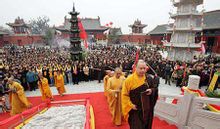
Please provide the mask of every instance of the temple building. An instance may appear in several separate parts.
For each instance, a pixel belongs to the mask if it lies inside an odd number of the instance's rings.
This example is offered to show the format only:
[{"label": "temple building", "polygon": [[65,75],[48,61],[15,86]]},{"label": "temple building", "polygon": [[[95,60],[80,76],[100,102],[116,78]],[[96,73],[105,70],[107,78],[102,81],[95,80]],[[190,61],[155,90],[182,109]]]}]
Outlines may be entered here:
[{"label": "temple building", "polygon": [[0,47],[2,47],[6,44],[9,44],[9,32],[4,31],[6,30],[1,30],[0,28]]},{"label": "temple building", "polygon": [[173,25],[163,24],[161,25],[157,25],[152,31],[148,32],[149,37],[150,35],[151,42],[155,45],[163,45],[164,40],[165,41],[170,42],[171,35],[172,33],[171,31],[167,31],[167,29],[171,27]]},{"label": "temple building", "polygon": [[[200,42],[202,38],[205,43],[206,52],[220,54],[220,18],[219,20],[220,14],[220,10],[216,10],[212,11],[204,12],[203,16],[204,20],[202,30],[196,33],[195,38],[195,42],[198,43]],[[147,34],[150,35],[151,39],[154,44],[162,45],[167,43],[163,42],[165,40],[169,43],[171,38],[172,32],[167,30],[169,29],[167,28],[172,28],[173,26],[173,24],[163,24],[155,27],[155,28]]]},{"label": "temple building", "polygon": [[7,23],[8,26],[12,28],[13,32],[16,34],[29,34],[27,33],[31,30],[30,29],[29,25],[24,22],[24,20],[19,17],[16,19],[15,19],[14,23]]},{"label": "temple building", "polygon": [[122,34],[120,37],[120,42],[123,43],[127,43],[139,45],[139,44],[141,45],[145,44],[149,44],[151,43],[150,39],[150,35],[149,37],[146,33],[144,33],[143,29],[148,26],[146,24],[142,24],[142,22],[141,21],[137,19],[137,21],[136,19],[132,25],[129,25],[129,26],[132,30],[133,31],[129,34]]},{"label": "temple building", "polygon": [[[203,38],[205,42],[206,49],[208,53],[215,53],[220,54],[220,10],[216,10],[214,11],[210,11],[205,13],[204,16],[204,25],[203,30],[202,32],[204,37]],[[201,38],[201,31],[198,35],[198,37],[200,36]]]},{"label": "temple building", "polygon": [[141,21],[137,19],[134,23],[134,24],[128,26],[132,29],[132,33],[141,34],[143,33],[143,30],[147,25],[141,23]]},{"label": "temple building", "polygon": [[[82,18],[80,19],[83,26],[88,36],[88,40],[90,41],[91,40],[106,40],[106,35],[103,33],[110,28],[103,26],[102,26],[100,21],[100,17],[97,18]],[[69,31],[71,26],[70,21],[70,19],[65,16],[64,18],[64,22],[63,25],[56,27],[57,30],[61,32],[61,37],[67,39],[69,38],[69,34],[68,29]]]},{"label": "temple building", "polygon": [[0,32],[0,40],[1,46],[10,45],[16,45],[20,46],[23,45],[27,45],[34,44],[43,43],[43,36],[41,35],[32,34],[30,30],[30,28],[28,24],[26,24],[22,18],[18,17],[18,19],[17,17],[13,23],[7,23],[8,26],[12,28],[11,33],[7,32]]}]

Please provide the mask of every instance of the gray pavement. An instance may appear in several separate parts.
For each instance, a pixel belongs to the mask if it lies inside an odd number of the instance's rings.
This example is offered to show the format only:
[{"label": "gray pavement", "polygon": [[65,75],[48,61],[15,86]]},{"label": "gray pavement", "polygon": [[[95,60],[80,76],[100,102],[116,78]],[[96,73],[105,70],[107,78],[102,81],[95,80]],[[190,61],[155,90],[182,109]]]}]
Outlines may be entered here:
[{"label": "gray pavement", "polygon": [[[65,85],[66,91],[68,91],[64,94],[73,94],[88,93],[103,92],[104,90],[103,83],[98,83],[98,81],[93,81],[89,82],[80,82],[79,85],[75,85],[71,84]],[[180,88],[175,87],[175,84],[167,85],[165,84],[163,79],[161,79],[160,82],[159,89],[159,93],[162,94],[175,95],[179,95],[180,93]],[[35,96],[42,96],[38,88],[36,91],[27,91],[25,92],[28,97]],[[56,87],[52,87],[50,88],[51,90],[53,95],[58,95],[58,93]]]}]

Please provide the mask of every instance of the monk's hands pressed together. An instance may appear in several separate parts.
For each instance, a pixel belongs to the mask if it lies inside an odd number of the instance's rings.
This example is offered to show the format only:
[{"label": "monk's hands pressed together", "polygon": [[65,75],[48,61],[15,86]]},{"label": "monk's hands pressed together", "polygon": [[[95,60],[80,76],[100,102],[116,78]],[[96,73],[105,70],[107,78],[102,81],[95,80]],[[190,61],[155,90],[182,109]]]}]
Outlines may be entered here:
[{"label": "monk's hands pressed together", "polygon": [[152,89],[147,89],[146,91],[146,95],[151,95],[152,93]]}]

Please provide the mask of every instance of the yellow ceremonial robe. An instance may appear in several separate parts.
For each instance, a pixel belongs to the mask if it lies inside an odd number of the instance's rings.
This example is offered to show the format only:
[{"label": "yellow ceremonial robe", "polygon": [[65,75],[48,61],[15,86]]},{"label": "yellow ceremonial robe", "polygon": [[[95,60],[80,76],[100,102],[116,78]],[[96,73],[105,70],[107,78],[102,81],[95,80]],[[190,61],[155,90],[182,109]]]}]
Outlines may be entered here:
[{"label": "yellow ceremonial robe", "polygon": [[47,78],[45,78],[41,79],[41,80],[38,84],[40,91],[42,95],[42,99],[43,101],[47,99],[47,98],[52,99],[53,97],[49,86]]},{"label": "yellow ceremonial robe", "polygon": [[103,80],[104,84],[104,94],[107,98],[108,91],[107,93],[107,84],[109,77],[110,76],[106,75]]},{"label": "yellow ceremonial robe", "polygon": [[23,87],[17,82],[14,82],[10,85],[9,86],[10,89],[15,89],[15,92],[10,92],[9,94],[10,98],[11,110],[10,114],[13,115],[19,114],[20,113],[27,109],[27,107],[31,105],[27,99],[25,95]]},{"label": "yellow ceremonial robe", "polygon": [[128,77],[124,82],[122,88],[121,96],[122,102],[122,111],[124,118],[127,122],[128,118],[129,115],[128,114],[130,111],[134,106],[134,105],[131,101],[129,95],[130,91],[135,89],[141,86],[145,83],[145,79],[146,77],[144,76],[140,78],[138,77],[136,72],[135,72],[129,76]]},{"label": "yellow ceremonial robe", "polygon": [[64,85],[64,79],[62,74],[58,75],[56,77],[56,85],[58,92],[60,95],[66,92]]},{"label": "yellow ceremonial robe", "polygon": [[123,82],[125,79],[125,77],[121,76],[121,77],[117,79],[114,75],[113,77],[109,78],[107,86],[107,88],[109,99],[108,98],[109,104],[109,108],[112,115],[112,119],[114,124],[117,125],[121,125],[122,120],[121,103],[121,89]]}]

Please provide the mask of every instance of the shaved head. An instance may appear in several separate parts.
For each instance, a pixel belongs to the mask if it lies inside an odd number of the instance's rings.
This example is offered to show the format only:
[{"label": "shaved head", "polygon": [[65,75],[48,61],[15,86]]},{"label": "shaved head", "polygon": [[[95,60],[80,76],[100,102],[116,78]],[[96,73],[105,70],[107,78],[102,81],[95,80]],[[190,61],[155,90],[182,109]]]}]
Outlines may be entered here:
[{"label": "shaved head", "polygon": [[115,70],[115,74],[116,78],[119,78],[122,74],[122,72],[121,68],[117,67]]},{"label": "shaved head", "polygon": [[118,73],[122,73],[122,72],[121,68],[117,67],[116,69],[115,67],[115,73],[120,72]]},{"label": "shaved head", "polygon": [[143,60],[138,60],[136,68],[136,72],[138,76],[142,77],[145,76],[145,75],[147,71],[147,66],[145,61]]},{"label": "shaved head", "polygon": [[140,59],[139,61],[138,59],[137,66],[138,67],[141,65],[145,65],[146,67],[146,62],[144,60]]},{"label": "shaved head", "polygon": [[11,84],[13,83],[14,79],[14,77],[10,77],[8,80],[8,83]]}]

